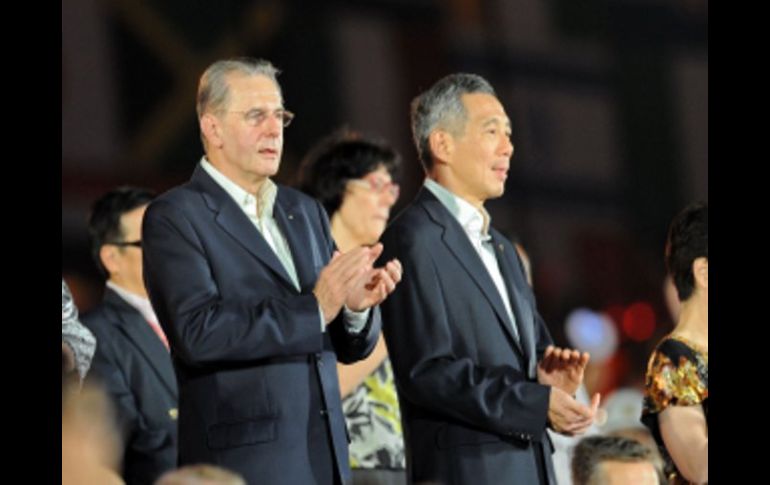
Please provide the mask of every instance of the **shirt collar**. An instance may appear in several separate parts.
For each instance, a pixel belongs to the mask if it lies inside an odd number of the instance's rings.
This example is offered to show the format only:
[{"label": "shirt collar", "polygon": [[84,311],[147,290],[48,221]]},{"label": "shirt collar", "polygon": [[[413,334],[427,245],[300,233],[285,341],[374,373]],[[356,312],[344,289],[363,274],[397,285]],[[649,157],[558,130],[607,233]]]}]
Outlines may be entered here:
[{"label": "shirt collar", "polygon": [[108,280],[105,285],[114,291],[132,307],[141,313],[146,320],[157,323],[158,321],[149,299],[129,291]]},{"label": "shirt collar", "polygon": [[203,156],[200,163],[203,169],[229,194],[242,210],[251,216],[255,215],[257,218],[262,219],[266,217],[272,217],[277,193],[277,187],[275,183],[268,178],[263,183],[257,196],[248,192],[231,180],[210,163]]},{"label": "shirt collar", "polygon": [[426,178],[424,184],[425,188],[431,191],[458,221],[468,234],[474,237],[479,238],[483,241],[490,239],[488,231],[491,220],[489,213],[483,208],[479,209],[430,178]]}]

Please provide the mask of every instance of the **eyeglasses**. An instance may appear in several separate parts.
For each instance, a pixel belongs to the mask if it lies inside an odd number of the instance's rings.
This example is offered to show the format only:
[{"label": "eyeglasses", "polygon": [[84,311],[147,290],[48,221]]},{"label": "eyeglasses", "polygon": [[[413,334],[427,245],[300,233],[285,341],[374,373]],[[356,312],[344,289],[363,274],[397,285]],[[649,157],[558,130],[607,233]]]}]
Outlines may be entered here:
[{"label": "eyeglasses", "polygon": [[[267,120],[271,113],[257,108],[246,111],[238,110],[227,110],[229,112],[242,114],[245,122],[252,127],[256,127],[262,125]],[[272,112],[272,116],[274,116],[280,120],[283,127],[288,127],[291,123],[295,116],[295,114],[287,110],[279,109]]]},{"label": "eyeglasses", "polygon": [[141,240],[138,240],[134,241],[129,241],[109,242],[105,243],[105,244],[116,245],[114,246],[125,247],[129,246],[134,247],[141,248],[142,246],[142,242]]},{"label": "eyeglasses", "polygon": [[376,177],[369,177],[361,179],[353,179],[349,181],[350,183],[370,190],[380,195],[384,194],[386,192],[390,194],[393,198],[398,199],[400,192],[400,185],[391,181],[387,182],[380,178]]}]

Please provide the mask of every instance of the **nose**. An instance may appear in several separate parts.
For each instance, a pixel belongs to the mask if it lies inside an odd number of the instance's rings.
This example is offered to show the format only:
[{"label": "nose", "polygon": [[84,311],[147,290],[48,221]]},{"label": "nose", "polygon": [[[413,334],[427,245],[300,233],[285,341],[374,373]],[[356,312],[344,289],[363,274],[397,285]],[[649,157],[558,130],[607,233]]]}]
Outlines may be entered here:
[{"label": "nose", "polygon": [[281,135],[283,130],[283,120],[281,117],[273,114],[267,116],[267,118],[264,123],[265,129],[265,135],[271,137],[277,137]]},{"label": "nose", "polygon": [[501,154],[508,158],[508,159],[512,158],[514,151],[514,146],[512,141],[509,136],[503,134],[500,146]]},{"label": "nose", "polygon": [[391,183],[380,195],[380,199],[383,204],[389,208],[395,204],[398,199],[400,191],[399,184]]}]

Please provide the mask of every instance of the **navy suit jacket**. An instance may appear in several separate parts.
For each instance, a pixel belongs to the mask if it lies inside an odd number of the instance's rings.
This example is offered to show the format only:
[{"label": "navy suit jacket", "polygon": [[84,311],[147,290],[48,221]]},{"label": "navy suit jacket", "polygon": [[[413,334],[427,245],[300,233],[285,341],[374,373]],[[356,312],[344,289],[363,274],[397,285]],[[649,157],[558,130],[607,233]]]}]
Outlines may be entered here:
[{"label": "navy suit jacket", "polygon": [[107,288],[102,302],[82,317],[82,321],[95,335],[97,342],[96,350],[88,375],[90,379],[98,380],[102,384],[114,403],[123,446],[122,463],[122,475],[127,484],[151,484],[164,472],[176,467],[177,455],[177,383],[168,351],[141,314],[112,290]]},{"label": "navy suit jacket", "polygon": [[496,286],[460,224],[430,191],[423,188],[414,201],[390,225],[383,236],[384,252],[380,259],[398,258],[403,266],[403,280],[382,305],[384,333],[395,373],[401,408],[407,452],[407,466],[411,481],[448,484],[492,483],[538,484],[536,446],[545,458],[548,481],[555,484],[550,457],[553,450],[545,432],[550,389],[536,382],[537,361],[552,340],[535,307],[535,300],[512,244],[497,231],[489,229],[521,340],[514,339],[512,325]]},{"label": "navy suit jacket", "polygon": [[347,483],[350,479],[345,423],[341,408],[336,362],[351,363],[370,354],[380,331],[379,309],[373,308],[365,328],[357,335],[347,333],[342,313],[322,331],[318,302],[312,292],[321,269],[330,261],[334,246],[325,212],[318,202],[295,190],[279,185],[273,214],[289,245],[301,287],[298,292],[272,249],[235,201],[198,165],[190,182],[161,195],[150,204],[143,220],[144,277],[153,305],[170,342],[180,390],[179,414],[180,464],[208,462],[239,472],[249,483]]}]

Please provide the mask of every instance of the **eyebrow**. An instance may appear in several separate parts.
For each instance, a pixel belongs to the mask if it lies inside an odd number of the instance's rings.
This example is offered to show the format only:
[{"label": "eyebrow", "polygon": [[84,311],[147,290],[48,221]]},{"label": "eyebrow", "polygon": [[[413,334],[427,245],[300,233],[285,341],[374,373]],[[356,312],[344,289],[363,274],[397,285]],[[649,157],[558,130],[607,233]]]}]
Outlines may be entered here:
[{"label": "eyebrow", "polygon": [[[482,128],[486,128],[488,126],[493,124],[498,125],[502,122],[501,121],[499,117],[494,117],[487,120],[482,123]],[[512,129],[511,126],[510,120],[506,119],[505,118],[504,124],[503,122],[504,127],[510,130]]]}]

